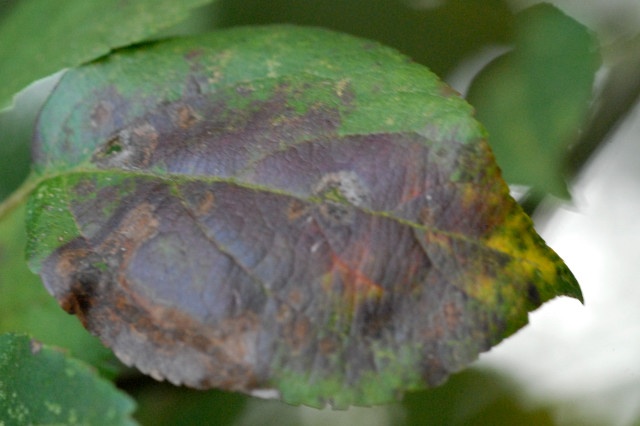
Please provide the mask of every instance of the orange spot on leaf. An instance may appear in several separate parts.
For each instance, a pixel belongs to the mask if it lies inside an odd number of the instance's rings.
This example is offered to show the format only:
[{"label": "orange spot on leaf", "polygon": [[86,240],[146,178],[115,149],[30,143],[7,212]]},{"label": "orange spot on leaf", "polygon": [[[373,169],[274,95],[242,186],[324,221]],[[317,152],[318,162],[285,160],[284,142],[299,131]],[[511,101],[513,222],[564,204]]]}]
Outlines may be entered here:
[{"label": "orange spot on leaf", "polygon": [[[357,302],[366,299],[374,298],[379,299],[382,295],[384,291],[383,287],[368,276],[358,267],[353,267],[351,263],[344,260],[333,253],[332,258],[332,270],[331,275],[339,277],[339,281],[343,283],[343,294],[345,299],[353,309]],[[329,284],[333,287],[337,280],[333,279]],[[365,256],[357,256],[356,259],[363,259]]]}]

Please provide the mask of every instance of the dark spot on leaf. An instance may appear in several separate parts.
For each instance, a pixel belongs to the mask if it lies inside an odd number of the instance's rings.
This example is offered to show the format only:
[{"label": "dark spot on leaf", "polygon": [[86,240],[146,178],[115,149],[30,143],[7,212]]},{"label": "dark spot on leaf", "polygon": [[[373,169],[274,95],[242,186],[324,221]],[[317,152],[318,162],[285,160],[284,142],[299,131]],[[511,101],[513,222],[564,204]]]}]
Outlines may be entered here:
[{"label": "dark spot on leaf", "polygon": [[331,201],[326,201],[319,207],[319,211],[322,216],[328,224],[333,225],[346,225],[350,224],[353,220],[353,211],[351,207],[343,204]]},{"label": "dark spot on leaf", "polygon": [[386,298],[378,303],[368,303],[363,307],[362,312],[363,336],[378,339],[382,338],[384,333],[388,331],[392,326],[394,314],[394,308],[390,298]]},{"label": "dark spot on leaf", "polygon": [[538,306],[542,303],[539,291],[536,286],[532,283],[530,283],[527,287],[527,293],[529,301],[533,306]]},{"label": "dark spot on leaf", "polygon": [[109,156],[122,152],[123,148],[123,147],[118,136],[116,136],[105,144],[104,152],[104,156]]},{"label": "dark spot on leaf", "polygon": [[293,198],[289,203],[287,207],[287,216],[290,221],[294,221],[298,220],[308,214],[309,210],[307,205],[299,200]]},{"label": "dark spot on leaf", "polygon": [[90,310],[94,303],[96,295],[96,290],[99,285],[100,278],[95,271],[86,271],[75,276],[75,283],[71,285],[69,293],[62,303],[61,305],[68,313],[77,315],[82,319],[90,314]]},{"label": "dark spot on leaf", "polygon": [[200,120],[192,109],[188,105],[184,105],[177,108],[176,115],[174,122],[179,128],[186,129],[190,127]]}]

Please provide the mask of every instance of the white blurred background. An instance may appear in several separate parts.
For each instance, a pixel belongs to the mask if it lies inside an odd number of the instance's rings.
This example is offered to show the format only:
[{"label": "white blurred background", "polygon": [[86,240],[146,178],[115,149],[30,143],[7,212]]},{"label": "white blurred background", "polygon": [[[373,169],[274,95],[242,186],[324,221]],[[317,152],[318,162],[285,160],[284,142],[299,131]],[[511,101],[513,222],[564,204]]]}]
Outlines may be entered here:
[{"label": "white blurred background", "polygon": [[[549,302],[530,316],[530,325],[482,356],[476,366],[486,366],[505,371],[517,380],[533,405],[555,402],[559,424],[578,424],[630,425],[640,423],[640,105],[634,110],[572,185],[573,202],[561,204],[552,216],[544,218],[537,228],[550,246],[556,250],[575,274],[583,289],[585,306],[570,298],[560,298]],[[596,31],[604,45],[637,34],[640,29],[640,0],[565,0],[552,2]],[[522,0],[512,2],[519,7],[529,6],[537,1]]]},{"label": "white blurred background", "polygon": [[568,298],[554,299],[530,315],[530,325],[482,356],[478,365],[505,370],[519,381],[523,390],[537,402],[567,400],[566,411],[558,414],[569,423],[579,418],[586,423],[627,425],[640,420],[640,109],[638,106],[610,142],[586,169],[572,189],[573,203],[560,206],[539,230],[549,245],[555,249],[575,274],[583,290],[586,305]]}]

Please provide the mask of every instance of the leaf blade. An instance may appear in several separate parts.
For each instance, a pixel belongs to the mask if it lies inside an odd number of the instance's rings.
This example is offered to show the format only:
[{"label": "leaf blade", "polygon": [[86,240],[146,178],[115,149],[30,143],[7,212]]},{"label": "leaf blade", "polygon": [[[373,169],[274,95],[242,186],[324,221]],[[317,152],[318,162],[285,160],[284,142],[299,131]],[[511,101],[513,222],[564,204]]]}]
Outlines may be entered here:
[{"label": "leaf blade", "polygon": [[[196,387],[217,387],[248,392],[274,387],[284,401],[318,406],[329,403],[336,407],[385,403],[403,391],[437,385],[527,322],[527,312],[557,294],[581,296],[573,275],[534,232],[533,225],[511,197],[469,106],[428,71],[392,51],[363,40],[324,31],[283,26],[231,30],[204,37],[173,41],[119,53],[103,62],[68,72],[40,115],[35,148],[36,169],[44,179],[30,200],[31,264],[63,307],[76,315],[126,362],[153,376]],[[145,68],[157,70],[154,78],[139,79]],[[331,63],[327,58],[350,58]]]}]

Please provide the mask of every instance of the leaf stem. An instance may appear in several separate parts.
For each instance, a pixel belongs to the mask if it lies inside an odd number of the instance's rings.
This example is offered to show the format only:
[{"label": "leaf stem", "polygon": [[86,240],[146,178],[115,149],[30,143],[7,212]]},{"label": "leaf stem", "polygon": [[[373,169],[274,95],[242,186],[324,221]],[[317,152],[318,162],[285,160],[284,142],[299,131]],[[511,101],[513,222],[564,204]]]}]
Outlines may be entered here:
[{"label": "leaf stem", "polygon": [[0,223],[15,209],[24,203],[29,194],[30,194],[41,181],[41,179],[37,178],[32,174],[27,177],[27,178],[18,189],[17,189],[7,198],[0,204]]}]

